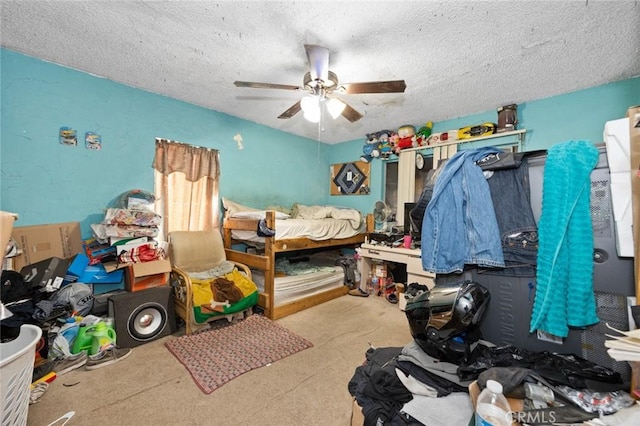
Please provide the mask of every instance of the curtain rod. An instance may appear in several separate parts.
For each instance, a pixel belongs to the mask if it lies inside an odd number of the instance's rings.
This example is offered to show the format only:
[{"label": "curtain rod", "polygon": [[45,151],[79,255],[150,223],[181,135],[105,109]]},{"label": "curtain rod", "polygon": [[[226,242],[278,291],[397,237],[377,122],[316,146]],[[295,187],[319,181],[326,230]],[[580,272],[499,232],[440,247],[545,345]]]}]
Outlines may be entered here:
[{"label": "curtain rod", "polygon": [[156,142],[164,142],[168,143],[179,144],[197,148],[199,149],[203,149],[211,151],[218,151],[217,149],[213,148],[204,147],[191,144],[177,141],[170,140],[162,138],[157,138],[158,137],[155,138]]}]

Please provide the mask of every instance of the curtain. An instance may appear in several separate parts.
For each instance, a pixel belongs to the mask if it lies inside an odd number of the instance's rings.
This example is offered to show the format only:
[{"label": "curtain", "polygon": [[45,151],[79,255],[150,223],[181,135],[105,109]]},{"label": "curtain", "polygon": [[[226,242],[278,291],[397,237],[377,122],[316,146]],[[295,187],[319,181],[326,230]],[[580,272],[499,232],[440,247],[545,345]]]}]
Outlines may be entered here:
[{"label": "curtain", "polygon": [[160,237],[165,241],[168,234],[173,231],[208,230],[219,228],[219,196],[218,192],[219,182],[219,154],[218,150],[199,147],[164,139],[156,138],[156,147],[153,165],[154,171],[154,193],[156,200],[156,212],[163,216],[163,224]]},{"label": "curtain", "polygon": [[400,151],[398,163],[398,186],[396,206],[396,222],[399,224],[403,224],[404,220],[404,204],[407,202],[413,202],[415,198],[415,160],[416,152],[412,150],[413,151]]}]

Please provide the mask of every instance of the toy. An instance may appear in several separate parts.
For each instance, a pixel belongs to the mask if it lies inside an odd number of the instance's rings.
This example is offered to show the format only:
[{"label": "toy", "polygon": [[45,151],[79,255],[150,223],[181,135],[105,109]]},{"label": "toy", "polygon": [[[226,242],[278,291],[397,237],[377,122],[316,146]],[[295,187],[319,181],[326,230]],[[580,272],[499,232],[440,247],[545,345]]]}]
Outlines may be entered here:
[{"label": "toy", "polygon": [[366,163],[370,162],[374,158],[380,157],[379,137],[377,132],[376,132],[366,134],[367,139],[363,147],[363,154],[360,158],[361,161]]},{"label": "toy", "polygon": [[429,121],[416,132],[416,141],[419,146],[424,146],[429,144],[429,137],[431,136],[433,127],[433,122]]},{"label": "toy", "polygon": [[359,159],[364,162],[369,162],[374,158],[388,159],[394,152],[394,143],[393,132],[389,130],[379,130],[381,131],[369,133],[366,135],[367,139],[363,147],[363,154]]},{"label": "toy", "polygon": [[427,141],[428,145],[435,145],[454,141],[458,139],[458,130],[449,130],[449,131],[438,133],[434,133],[430,135]]},{"label": "toy", "polygon": [[403,148],[409,148],[417,146],[416,138],[416,134],[415,127],[411,125],[402,125],[398,130],[398,139],[397,143],[395,147],[395,153],[399,153]]},{"label": "toy", "polygon": [[476,126],[467,126],[459,129],[457,133],[458,139],[469,139],[469,138],[485,136],[495,133],[497,127],[495,123],[487,122]]},{"label": "toy", "polygon": [[392,132],[389,130],[382,130],[378,132],[378,137],[380,153],[380,157],[383,159],[388,159],[393,152],[394,146],[392,142],[391,137]]}]

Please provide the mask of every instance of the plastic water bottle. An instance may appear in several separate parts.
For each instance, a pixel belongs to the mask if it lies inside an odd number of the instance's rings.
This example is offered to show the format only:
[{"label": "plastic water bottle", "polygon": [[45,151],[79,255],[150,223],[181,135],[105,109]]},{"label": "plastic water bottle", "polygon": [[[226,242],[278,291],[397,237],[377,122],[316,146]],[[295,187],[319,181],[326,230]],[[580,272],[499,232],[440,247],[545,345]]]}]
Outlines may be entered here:
[{"label": "plastic water bottle", "polygon": [[372,278],[372,290],[368,293],[371,294],[379,295],[379,279],[375,274]]},{"label": "plastic water bottle", "polygon": [[492,380],[487,380],[486,387],[479,395],[476,403],[475,426],[510,426],[512,423],[510,412],[511,410],[508,402],[506,398],[503,394],[503,387],[499,382]]},{"label": "plastic water bottle", "polygon": [[366,290],[369,295],[375,294],[374,293],[373,280],[373,276],[371,271],[369,271],[369,272],[366,284]]}]

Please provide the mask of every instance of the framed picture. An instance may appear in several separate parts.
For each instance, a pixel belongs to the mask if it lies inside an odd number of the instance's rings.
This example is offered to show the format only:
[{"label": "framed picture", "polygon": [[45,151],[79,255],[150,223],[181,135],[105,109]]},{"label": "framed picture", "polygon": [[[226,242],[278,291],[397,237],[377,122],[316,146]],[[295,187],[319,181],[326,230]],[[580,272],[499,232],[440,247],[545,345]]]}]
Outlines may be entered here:
[{"label": "framed picture", "polygon": [[331,195],[367,195],[370,191],[370,164],[363,162],[351,162],[347,163],[334,164],[330,166],[330,191]]}]

